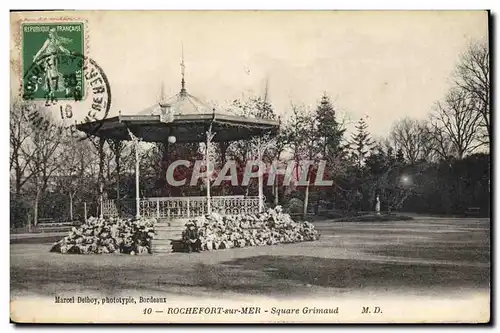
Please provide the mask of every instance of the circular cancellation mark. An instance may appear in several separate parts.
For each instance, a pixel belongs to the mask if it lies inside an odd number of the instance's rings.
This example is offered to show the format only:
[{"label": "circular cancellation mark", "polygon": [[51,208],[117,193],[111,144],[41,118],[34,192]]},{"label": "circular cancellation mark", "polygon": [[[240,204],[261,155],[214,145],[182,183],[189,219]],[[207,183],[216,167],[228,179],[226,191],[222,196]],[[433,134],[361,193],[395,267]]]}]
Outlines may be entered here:
[{"label": "circular cancellation mark", "polygon": [[100,66],[92,59],[80,54],[58,52],[45,55],[35,60],[27,70],[23,78],[22,97],[25,102],[27,117],[33,126],[45,130],[56,128],[60,131],[68,131],[72,136],[81,138],[84,134],[76,130],[76,125],[91,122],[96,124],[87,135],[92,135],[103,125],[103,120],[107,118],[111,104],[111,91],[108,79]]}]

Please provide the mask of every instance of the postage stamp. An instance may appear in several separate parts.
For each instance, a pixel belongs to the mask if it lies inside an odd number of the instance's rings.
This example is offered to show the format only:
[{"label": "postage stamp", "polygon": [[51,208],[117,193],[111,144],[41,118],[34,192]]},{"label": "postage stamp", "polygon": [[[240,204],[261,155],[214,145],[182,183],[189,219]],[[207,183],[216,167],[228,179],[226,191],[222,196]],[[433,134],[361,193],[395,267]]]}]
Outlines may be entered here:
[{"label": "postage stamp", "polygon": [[[75,129],[77,125],[85,122],[100,121],[106,118],[111,106],[111,88],[106,75],[97,62],[89,57],[88,46],[88,28],[87,21],[77,18],[61,18],[39,17],[35,20],[19,21],[12,27],[18,29],[17,37],[14,41],[17,49],[17,61],[20,86],[20,97],[23,102],[26,116],[33,126],[44,129],[55,127],[69,132],[73,135],[82,134]],[[101,123],[96,123],[94,127],[99,127]]]},{"label": "postage stamp", "polygon": [[62,58],[57,55],[85,55],[84,41],[85,29],[83,22],[55,22],[51,23],[22,23],[22,68],[23,74],[36,63],[44,63],[45,70],[40,75],[31,77],[29,81],[23,83],[23,94],[34,100],[67,100],[81,100],[84,96],[83,62],[69,62],[67,57]]}]

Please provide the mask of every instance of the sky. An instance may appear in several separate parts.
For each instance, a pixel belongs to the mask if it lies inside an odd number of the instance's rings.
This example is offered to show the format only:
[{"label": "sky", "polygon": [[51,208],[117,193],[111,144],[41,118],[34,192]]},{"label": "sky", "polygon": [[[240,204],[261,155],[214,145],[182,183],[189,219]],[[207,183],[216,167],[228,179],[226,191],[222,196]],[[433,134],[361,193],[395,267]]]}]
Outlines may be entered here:
[{"label": "sky", "polygon": [[[162,83],[167,96],[176,94],[180,89],[181,44],[183,45],[186,68],[186,86],[189,93],[208,102],[221,104],[234,99],[263,94],[267,81],[270,100],[278,114],[286,118],[292,103],[315,107],[324,93],[331,97],[335,107],[351,129],[360,117],[364,117],[374,137],[386,136],[394,122],[407,116],[422,119],[427,116],[435,102],[443,97],[451,84],[450,77],[457,61],[469,42],[488,39],[487,13],[482,11],[417,11],[413,12],[357,11],[264,12],[260,11],[238,12],[230,11],[164,12],[88,12],[68,13],[11,13],[11,65],[20,61],[18,26],[21,20],[32,21],[44,16],[57,18],[64,16],[86,21],[87,33],[87,53],[104,71],[110,83],[112,95],[110,116],[117,115],[119,110],[125,114],[135,114],[158,102]],[[19,84],[19,72],[15,66],[11,66],[11,90],[15,91]]]}]

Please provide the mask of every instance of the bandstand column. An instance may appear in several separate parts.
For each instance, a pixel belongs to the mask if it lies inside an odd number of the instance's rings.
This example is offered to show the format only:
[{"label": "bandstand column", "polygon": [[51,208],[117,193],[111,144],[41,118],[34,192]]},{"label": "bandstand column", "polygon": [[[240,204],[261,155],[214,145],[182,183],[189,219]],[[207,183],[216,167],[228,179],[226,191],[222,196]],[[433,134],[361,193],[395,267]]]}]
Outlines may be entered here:
[{"label": "bandstand column", "polygon": [[140,174],[139,176],[140,169],[140,165],[138,148],[139,144],[138,140],[136,140],[135,145],[135,171],[136,175],[135,179],[136,185],[135,183],[136,189],[136,218],[140,218],[140,190],[139,186],[140,184],[139,180]]},{"label": "bandstand column", "polygon": [[261,139],[259,136],[257,145],[258,145],[257,151],[258,153],[258,165],[259,170],[258,177],[258,188],[259,212],[261,212],[264,210],[263,203],[263,176],[262,163],[263,149],[261,141]]},{"label": "bandstand column", "polygon": [[135,176],[136,198],[136,216],[137,220],[141,216],[140,211],[140,170],[139,147],[139,139],[135,136],[134,136],[130,130],[128,130],[129,134],[129,135],[134,143],[135,157]]},{"label": "bandstand column", "polygon": [[210,214],[212,213],[211,200],[210,188],[211,186],[209,170],[210,168],[210,154],[211,142],[215,134],[215,133],[212,132],[212,125],[211,123],[207,132],[206,130],[206,152],[205,156],[206,172],[206,185],[207,207],[207,213]]},{"label": "bandstand column", "polygon": [[103,186],[102,181],[99,185],[99,206],[100,216],[99,214],[100,219],[103,219],[104,216],[103,211],[104,206],[103,205]]},{"label": "bandstand column", "polygon": [[112,149],[115,156],[116,174],[116,203],[117,213],[120,217],[122,213],[120,201],[121,201],[120,196],[120,183],[121,165],[120,161],[121,153],[123,149],[123,142],[115,139],[115,140],[110,141],[110,144]]},{"label": "bandstand column", "polygon": [[99,138],[98,146],[99,164],[98,182],[99,200],[99,216],[101,219],[104,217],[103,206],[103,200],[104,178],[104,149],[105,139],[101,138]]}]

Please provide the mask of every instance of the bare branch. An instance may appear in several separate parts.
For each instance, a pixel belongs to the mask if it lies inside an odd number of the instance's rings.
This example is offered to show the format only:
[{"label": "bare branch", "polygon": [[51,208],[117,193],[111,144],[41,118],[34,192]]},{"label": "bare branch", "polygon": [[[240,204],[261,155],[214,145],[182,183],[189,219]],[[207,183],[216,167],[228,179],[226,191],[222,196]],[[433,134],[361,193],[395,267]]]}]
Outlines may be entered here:
[{"label": "bare branch", "polygon": [[467,154],[471,153],[477,148],[478,130],[481,119],[481,114],[474,111],[476,101],[474,96],[465,90],[461,89],[459,86],[450,90],[443,102],[438,102],[432,117],[434,128],[434,132],[435,138],[441,146],[440,148],[444,148],[444,138],[450,141],[453,146],[452,150],[457,158],[462,158]]},{"label": "bare branch", "polygon": [[490,113],[490,84],[489,49],[486,42],[476,42],[470,44],[466,52],[461,57],[454,74],[456,85],[464,91],[469,94],[474,103],[472,107],[473,112],[478,113],[481,119],[480,124],[481,130],[485,132],[480,141],[488,146],[491,138]]}]

